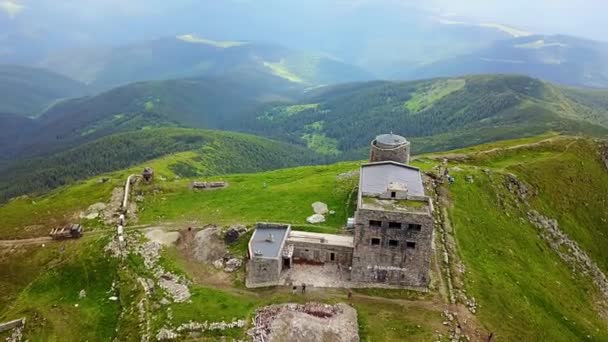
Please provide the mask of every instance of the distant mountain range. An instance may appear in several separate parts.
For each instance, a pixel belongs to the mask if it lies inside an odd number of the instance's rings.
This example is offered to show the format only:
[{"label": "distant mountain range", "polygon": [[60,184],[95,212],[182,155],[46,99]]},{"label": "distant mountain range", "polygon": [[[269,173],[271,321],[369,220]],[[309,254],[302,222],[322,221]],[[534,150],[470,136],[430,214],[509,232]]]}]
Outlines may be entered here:
[{"label": "distant mountain range", "polygon": [[362,69],[322,55],[290,49],[277,45],[238,41],[214,41],[189,34],[164,38],[112,48],[85,49],[64,51],[52,54],[42,62],[41,66],[85,83],[93,90],[105,90],[118,86],[140,81],[174,79],[180,78],[218,76],[231,73],[244,72],[255,72],[273,75],[303,86],[312,86],[369,79],[374,77]]},{"label": "distant mountain range", "polygon": [[23,116],[36,117],[61,99],[77,97],[86,94],[86,86],[81,83],[64,76],[38,68],[27,67],[14,65],[0,65],[0,112],[9,113]]},{"label": "distant mountain range", "polygon": [[527,75],[567,85],[608,88],[608,43],[604,43],[566,36],[553,36],[531,35],[507,40],[499,40],[487,47],[467,54],[441,60],[416,69],[408,73],[402,73],[400,77],[409,78],[452,77],[461,75],[503,73]]}]

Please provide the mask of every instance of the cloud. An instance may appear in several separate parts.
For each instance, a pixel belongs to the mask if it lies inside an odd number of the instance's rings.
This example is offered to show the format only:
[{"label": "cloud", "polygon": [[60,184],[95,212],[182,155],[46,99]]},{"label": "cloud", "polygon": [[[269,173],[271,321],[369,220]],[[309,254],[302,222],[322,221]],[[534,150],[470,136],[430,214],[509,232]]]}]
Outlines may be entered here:
[{"label": "cloud", "polygon": [[15,17],[21,12],[25,9],[25,6],[16,2],[15,0],[3,0],[5,1],[0,1],[0,10],[4,11],[11,19]]}]

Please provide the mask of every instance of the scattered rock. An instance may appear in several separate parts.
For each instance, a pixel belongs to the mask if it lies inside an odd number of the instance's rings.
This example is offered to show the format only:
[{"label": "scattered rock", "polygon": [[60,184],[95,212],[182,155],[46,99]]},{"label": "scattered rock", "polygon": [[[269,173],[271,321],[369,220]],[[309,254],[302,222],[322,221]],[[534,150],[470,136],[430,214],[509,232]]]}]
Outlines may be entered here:
[{"label": "scattered rock", "polygon": [[108,299],[108,300],[113,301],[117,301],[118,299],[118,297],[116,296],[110,296]]},{"label": "scattered rock", "polygon": [[329,211],[327,204],[326,204],[322,202],[314,202],[312,205],[314,213],[316,214],[323,215],[327,214]]},{"label": "scattered rock", "polygon": [[181,281],[181,278],[177,277],[170,273],[165,273],[160,277],[159,282],[160,287],[164,289],[171,296],[174,301],[178,303],[185,302],[189,300],[191,296],[188,286]]},{"label": "scattered rock", "polygon": [[293,304],[273,305],[258,310],[254,319],[254,327],[247,332],[254,342],[271,341],[291,341],[295,342],[314,341],[359,341],[356,309],[344,304],[333,305],[313,303]]},{"label": "scattered rock", "polygon": [[91,220],[96,218],[99,217],[101,212],[106,208],[106,204],[99,202],[101,203],[96,203],[88,207],[87,210],[80,214],[80,218],[83,218]]},{"label": "scattered rock", "polygon": [[233,272],[242,266],[242,259],[232,258],[225,263],[224,271],[229,272]]},{"label": "scattered rock", "polygon": [[83,288],[79,293],[79,299],[83,299],[86,298],[86,292]]},{"label": "scattered rock", "polygon": [[221,269],[225,266],[224,265],[223,259],[218,259],[213,262],[213,266],[217,269]]},{"label": "scattered rock", "polygon": [[157,341],[173,340],[177,339],[179,336],[177,333],[172,330],[167,329],[165,328],[161,328],[157,334],[156,337]]},{"label": "scattered rock", "polygon": [[337,175],[338,180],[339,179],[347,179],[354,178],[359,176],[359,170],[353,170]]},{"label": "scattered rock", "polygon": [[325,218],[323,215],[317,214],[313,214],[315,215],[310,216],[306,219],[308,223],[315,224],[325,222]]}]

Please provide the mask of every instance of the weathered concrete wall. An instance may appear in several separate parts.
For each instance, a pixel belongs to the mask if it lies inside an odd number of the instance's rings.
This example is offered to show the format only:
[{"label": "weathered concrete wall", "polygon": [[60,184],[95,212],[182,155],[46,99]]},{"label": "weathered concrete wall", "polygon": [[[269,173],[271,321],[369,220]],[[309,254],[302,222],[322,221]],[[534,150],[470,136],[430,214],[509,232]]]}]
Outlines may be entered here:
[{"label": "weathered concrete wall", "polygon": [[[321,243],[290,242],[290,244],[294,245],[294,249],[293,260],[296,262],[301,260],[322,263],[336,263],[347,266],[351,266],[352,262],[353,248],[340,246],[325,245]],[[334,253],[334,261],[331,260],[331,253]]]},{"label": "weathered concrete wall", "polygon": [[382,148],[376,145],[374,140],[371,145],[370,158],[370,162],[393,161],[405,164],[409,164],[410,156],[410,143],[408,142],[400,146],[393,148]]},{"label": "weathered concrete wall", "polygon": [[247,262],[247,287],[266,286],[274,284],[279,282],[282,268],[282,259],[262,258],[256,258],[254,257]]},{"label": "weathered concrete wall", "polygon": [[0,324],[0,333],[5,331],[10,330],[14,328],[23,326],[25,323],[25,318],[20,318],[22,319],[17,319],[12,321],[1,323]]},{"label": "weathered concrete wall", "polygon": [[[407,286],[427,286],[430,279],[429,274],[432,250],[433,219],[431,215],[358,209],[355,216],[355,231],[353,261],[351,279],[355,281],[366,282],[376,282]],[[405,227],[410,224],[418,224],[422,226],[419,232]],[[381,227],[370,227],[369,220],[382,221]],[[402,222],[402,228],[389,228],[389,222]],[[372,246],[372,239],[379,239],[381,243]],[[398,246],[390,246],[390,240],[398,241]],[[416,243],[414,248],[408,247],[408,243]]]}]

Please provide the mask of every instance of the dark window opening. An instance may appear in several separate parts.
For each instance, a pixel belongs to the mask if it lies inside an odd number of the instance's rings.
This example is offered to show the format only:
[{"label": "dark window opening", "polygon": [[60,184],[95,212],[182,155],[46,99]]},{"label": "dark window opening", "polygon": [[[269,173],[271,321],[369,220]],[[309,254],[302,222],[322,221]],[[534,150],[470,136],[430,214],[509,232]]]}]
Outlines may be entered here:
[{"label": "dark window opening", "polygon": [[335,253],[331,253],[330,255],[330,259],[331,261],[335,261]]},{"label": "dark window opening", "polygon": [[409,224],[409,230],[416,231],[421,231],[422,226],[419,224]]},{"label": "dark window opening", "polygon": [[407,242],[406,243],[406,247],[409,249],[415,249],[416,245],[416,243],[414,242],[409,241]]},{"label": "dark window opening", "polygon": [[391,192],[391,198],[395,198],[396,196],[396,192]]},{"label": "dark window opening", "polygon": [[382,222],[377,220],[370,220],[369,223],[370,227],[380,227],[382,226]]},{"label": "dark window opening", "polygon": [[396,229],[401,229],[402,226],[401,223],[397,222],[389,222],[389,228]]},{"label": "dark window opening", "polygon": [[391,247],[395,247],[399,246],[399,241],[397,240],[389,240],[389,246]]},{"label": "dark window opening", "polygon": [[380,239],[378,238],[372,238],[371,241],[371,245],[380,245]]}]

